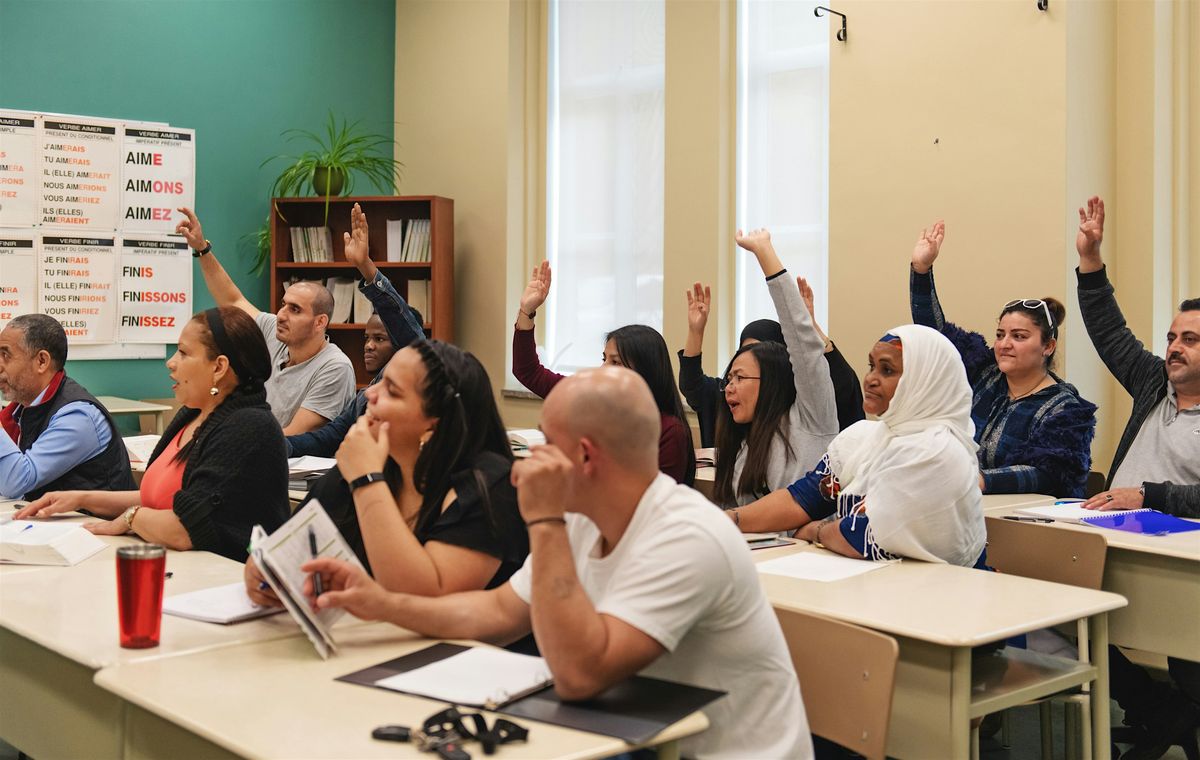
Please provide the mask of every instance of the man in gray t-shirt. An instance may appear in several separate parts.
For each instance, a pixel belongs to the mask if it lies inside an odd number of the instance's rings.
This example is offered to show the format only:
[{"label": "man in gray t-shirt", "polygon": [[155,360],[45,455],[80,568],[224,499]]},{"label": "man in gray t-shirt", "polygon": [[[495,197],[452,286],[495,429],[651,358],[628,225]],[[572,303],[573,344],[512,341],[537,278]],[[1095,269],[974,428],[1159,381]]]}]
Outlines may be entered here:
[{"label": "man in gray t-shirt", "polygon": [[182,208],[187,219],[177,225],[176,232],[183,235],[198,257],[206,285],[218,306],[239,308],[255,319],[266,340],[272,358],[273,372],[266,384],[267,400],[285,435],[303,433],[321,426],[335,417],[355,394],[355,379],[352,363],[337,346],[328,342],[326,332],[333,309],[333,298],[321,283],[303,281],[295,283],[285,291],[280,310],[274,315],[262,312],[247,300],[211,251],[211,243],[204,238],[199,220],[190,209]]}]

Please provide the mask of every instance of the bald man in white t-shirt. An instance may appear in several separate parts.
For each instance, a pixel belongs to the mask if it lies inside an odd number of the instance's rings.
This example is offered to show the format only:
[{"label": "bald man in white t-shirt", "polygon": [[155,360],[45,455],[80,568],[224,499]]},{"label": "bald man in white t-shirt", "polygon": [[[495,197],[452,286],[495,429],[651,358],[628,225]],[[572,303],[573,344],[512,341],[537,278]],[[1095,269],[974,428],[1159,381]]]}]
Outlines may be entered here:
[{"label": "bald man in white t-shirt", "polygon": [[812,745],[799,687],[778,622],[761,589],[747,545],[732,523],[700,494],[657,472],[660,415],[644,379],[626,368],[606,367],[581,372],[562,381],[546,399],[540,424],[548,442],[512,468],[520,506],[529,531],[531,553],[524,566],[501,588],[430,598],[386,592],[359,569],[330,558],[306,563],[305,572],[322,572],[329,590],[316,601],[320,607],[344,607],[359,618],[390,621],[428,637],[473,639],[504,645],[533,632],[553,675],[559,696],[570,701],[590,698],[636,673],[728,692],[704,709],[711,728],[683,743],[683,755],[704,758],[812,758]]}]

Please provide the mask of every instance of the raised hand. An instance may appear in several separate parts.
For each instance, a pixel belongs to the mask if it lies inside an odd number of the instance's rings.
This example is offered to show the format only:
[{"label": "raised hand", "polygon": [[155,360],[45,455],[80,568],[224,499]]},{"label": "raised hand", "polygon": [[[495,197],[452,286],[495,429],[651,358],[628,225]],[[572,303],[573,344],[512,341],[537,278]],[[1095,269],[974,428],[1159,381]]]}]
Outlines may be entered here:
[{"label": "raised hand", "polygon": [[923,230],[914,247],[912,255],[912,268],[921,275],[929,272],[938,256],[945,234],[945,226],[943,221],[939,220],[930,227]]},{"label": "raised hand", "polygon": [[186,218],[178,223],[176,227],[175,232],[184,236],[189,246],[194,249],[198,250],[203,249],[206,245],[200,221],[191,209],[186,207],[179,207],[177,210],[185,216]]},{"label": "raised hand", "polygon": [[686,292],[688,307],[688,331],[703,335],[705,330],[710,311],[711,301],[711,288],[696,281],[691,290]]},{"label": "raised hand", "polygon": [[814,292],[804,276],[797,276],[797,283],[801,297],[811,317],[815,324],[814,297]]},{"label": "raised hand", "polygon": [[548,261],[544,261],[534,268],[530,280],[521,296],[519,308],[525,315],[532,315],[547,299],[551,284],[551,269]]},{"label": "raised hand", "polygon": [[351,211],[350,231],[343,233],[343,241],[346,260],[361,269],[370,260],[369,253],[367,219],[359,204],[355,203]]},{"label": "raised hand", "polygon": [[758,228],[744,233],[741,229],[736,230],[735,241],[739,247],[756,254],[764,253],[768,249],[773,250],[770,233],[766,228]]},{"label": "raised hand", "polygon": [[1079,208],[1080,225],[1076,240],[1076,249],[1081,259],[1087,259],[1099,265],[1101,244],[1103,239],[1105,208],[1103,200],[1096,195],[1088,199],[1086,208]]}]

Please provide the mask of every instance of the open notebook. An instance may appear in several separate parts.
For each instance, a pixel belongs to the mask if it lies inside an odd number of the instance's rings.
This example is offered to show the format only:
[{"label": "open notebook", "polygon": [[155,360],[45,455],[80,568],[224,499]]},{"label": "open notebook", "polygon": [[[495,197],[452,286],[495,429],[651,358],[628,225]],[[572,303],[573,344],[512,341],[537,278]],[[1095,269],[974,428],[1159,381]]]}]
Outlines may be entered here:
[{"label": "open notebook", "polygon": [[0,563],[72,566],[101,551],[105,545],[101,540],[78,524],[69,524],[10,520],[0,525]]},{"label": "open notebook", "polygon": [[422,666],[375,681],[375,686],[465,706],[487,709],[495,709],[548,686],[552,681],[550,669],[543,658],[487,647],[473,647]]}]

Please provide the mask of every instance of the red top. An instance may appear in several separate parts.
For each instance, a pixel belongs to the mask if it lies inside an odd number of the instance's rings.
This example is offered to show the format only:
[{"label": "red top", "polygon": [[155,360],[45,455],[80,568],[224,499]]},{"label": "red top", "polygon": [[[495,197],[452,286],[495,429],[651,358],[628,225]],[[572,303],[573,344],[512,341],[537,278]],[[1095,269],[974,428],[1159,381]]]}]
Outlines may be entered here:
[{"label": "red top", "polygon": [[178,436],[174,437],[148,467],[144,473],[140,487],[141,506],[147,508],[169,510],[173,508],[174,495],[182,488],[182,481],[186,463],[173,461],[180,448],[179,443],[184,430],[181,430]]},{"label": "red top", "polygon": [[[544,399],[557,383],[566,377],[543,367],[537,355],[534,331],[514,328],[513,347],[513,374],[528,390]],[[669,414],[662,414],[659,447],[659,469],[680,483],[684,481],[687,465],[687,458],[693,454],[689,445],[690,432],[679,419]]]}]

